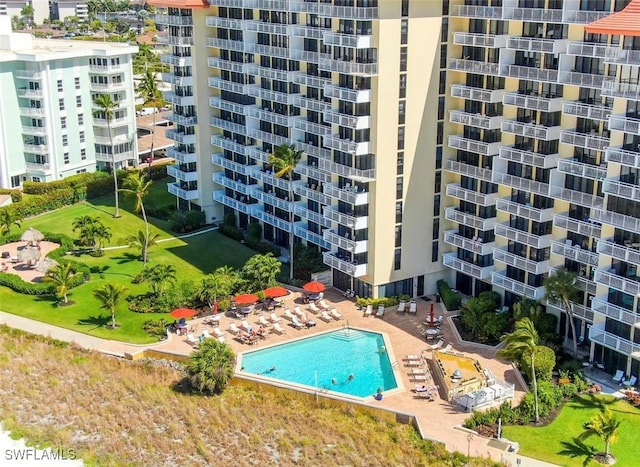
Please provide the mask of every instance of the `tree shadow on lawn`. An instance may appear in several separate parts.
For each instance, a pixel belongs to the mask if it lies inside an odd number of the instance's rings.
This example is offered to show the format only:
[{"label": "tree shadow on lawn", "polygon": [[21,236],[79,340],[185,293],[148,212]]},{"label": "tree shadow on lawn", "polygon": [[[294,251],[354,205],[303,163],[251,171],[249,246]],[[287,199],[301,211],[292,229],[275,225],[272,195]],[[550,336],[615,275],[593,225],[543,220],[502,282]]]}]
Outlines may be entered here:
[{"label": "tree shadow on lawn", "polygon": [[140,261],[140,256],[139,254],[129,253],[123,253],[119,256],[115,256],[111,259],[116,260],[118,264],[125,264],[134,261]]},{"label": "tree shadow on lawn", "polygon": [[593,460],[598,451],[592,446],[588,445],[576,438],[570,441],[562,441],[561,445],[565,448],[557,453],[575,459],[584,457],[583,466],[588,466]]},{"label": "tree shadow on lawn", "polygon": [[77,320],[77,325],[90,326],[94,326],[89,330],[93,330],[98,328],[105,327],[111,323],[111,315],[105,315],[101,314],[97,316],[90,316],[86,318]]},{"label": "tree shadow on lawn", "polygon": [[601,411],[614,404],[617,402],[617,398],[610,398],[604,397],[600,394],[583,394],[578,396],[571,399],[567,404],[570,407],[576,409],[597,409]]}]

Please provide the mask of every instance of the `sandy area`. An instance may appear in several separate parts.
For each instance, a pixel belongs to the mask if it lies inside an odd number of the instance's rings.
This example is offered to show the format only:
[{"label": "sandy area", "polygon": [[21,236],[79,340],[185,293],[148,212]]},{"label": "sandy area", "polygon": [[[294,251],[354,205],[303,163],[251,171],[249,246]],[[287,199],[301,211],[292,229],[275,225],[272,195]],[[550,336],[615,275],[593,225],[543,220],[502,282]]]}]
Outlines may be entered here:
[{"label": "sandy area", "polygon": [[[0,254],[8,251],[9,258],[2,258],[2,266],[8,268],[4,272],[17,275],[27,282],[40,282],[44,276],[43,273],[31,267],[25,263],[20,262],[16,263],[11,262],[10,258],[16,257],[20,248],[26,246],[29,242],[14,242],[0,246]],[[61,245],[51,242],[43,241],[39,243],[41,254],[42,254],[41,259],[43,259],[53,250],[59,247]]]}]

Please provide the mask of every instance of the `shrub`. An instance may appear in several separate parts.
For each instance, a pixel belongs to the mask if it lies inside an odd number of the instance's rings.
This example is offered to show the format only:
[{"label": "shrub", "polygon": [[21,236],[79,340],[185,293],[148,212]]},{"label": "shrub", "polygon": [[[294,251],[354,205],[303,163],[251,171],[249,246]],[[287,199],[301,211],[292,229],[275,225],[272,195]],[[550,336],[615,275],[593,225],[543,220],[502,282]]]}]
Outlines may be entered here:
[{"label": "shrub", "polygon": [[177,212],[173,215],[171,228],[173,231],[181,233],[194,231],[202,227],[206,224],[206,216],[204,212],[200,211],[191,210],[189,211],[183,211]]},{"label": "shrub", "polygon": [[18,190],[4,189],[0,189],[0,194],[6,194],[10,195],[13,203],[19,203],[22,199],[22,192]]},{"label": "shrub", "polygon": [[144,331],[150,334],[159,338],[159,339],[163,339],[167,337],[167,327],[170,323],[164,319],[160,319],[158,320],[148,320],[143,323],[142,327]]},{"label": "shrub", "polygon": [[457,292],[453,292],[447,282],[443,280],[438,280],[436,283],[439,295],[440,295],[445,306],[449,311],[458,310],[461,306],[461,295]]},{"label": "shrub", "polygon": [[501,307],[501,297],[499,293],[494,291],[484,291],[479,294],[478,298],[482,300],[489,300],[494,304],[493,309],[494,310],[500,309]]},{"label": "shrub", "polygon": [[259,253],[264,254],[270,253],[274,255],[272,256],[278,257],[282,254],[279,247],[268,242],[260,241],[258,237],[254,237],[248,236],[246,239],[246,245],[253,250]]},{"label": "shrub", "polygon": [[259,242],[262,237],[262,226],[258,223],[252,223],[248,225],[247,230],[247,235],[248,239],[254,238],[258,240]]},{"label": "shrub", "polygon": [[[548,347],[540,345],[536,347],[535,362],[535,367],[537,379],[540,381],[550,381],[552,378],[552,373],[556,363],[555,351]],[[532,379],[531,366],[531,351],[525,351],[522,356],[521,362],[521,366],[530,380]]]},{"label": "shrub", "polygon": [[55,289],[55,284],[47,283],[36,283],[26,282],[18,276],[14,274],[0,273],[0,286],[4,286],[9,288],[18,293],[28,295],[47,295],[52,294]]},{"label": "shrub", "polygon": [[218,231],[222,234],[228,237],[238,241],[244,241],[244,236],[243,232],[239,229],[231,225],[227,224],[224,224],[219,227]]},{"label": "shrub", "polygon": [[236,218],[235,214],[231,213],[227,213],[229,214],[225,214],[223,219],[223,223],[225,226],[229,226],[236,227]]}]

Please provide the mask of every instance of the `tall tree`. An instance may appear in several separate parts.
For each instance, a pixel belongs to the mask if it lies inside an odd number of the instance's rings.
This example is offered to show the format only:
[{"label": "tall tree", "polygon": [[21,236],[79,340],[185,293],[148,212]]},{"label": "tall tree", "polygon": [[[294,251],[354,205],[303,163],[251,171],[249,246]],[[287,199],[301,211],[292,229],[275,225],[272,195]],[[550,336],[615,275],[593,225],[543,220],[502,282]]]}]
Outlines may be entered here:
[{"label": "tall tree", "polygon": [[143,264],[147,263],[150,234],[149,231],[149,225],[144,206],[143,199],[149,192],[152,181],[147,179],[141,170],[137,170],[129,173],[128,177],[123,182],[124,189],[119,190],[123,192],[127,195],[135,197],[134,212],[141,212],[142,214],[145,226],[145,233],[143,237],[144,243],[144,247],[142,250],[142,254]]},{"label": "tall tree", "polygon": [[20,229],[22,219],[20,217],[17,213],[6,208],[0,211],[0,235],[9,234],[14,224]]},{"label": "tall tree", "polygon": [[86,215],[74,219],[72,224],[74,232],[79,230],[79,234],[78,242],[84,246],[90,246],[96,255],[100,255],[102,251],[103,242],[109,240],[112,236],[110,228],[102,223],[98,217],[95,217]]},{"label": "tall tree", "polygon": [[76,274],[77,273],[75,268],[70,262],[64,262],[55,266],[47,271],[44,281],[48,282],[52,282],[56,284],[56,293],[63,297],[64,304],[68,304],[68,292],[71,281]]},{"label": "tall tree", "polygon": [[163,296],[167,286],[175,284],[177,277],[177,272],[174,265],[160,264],[152,267],[145,267],[134,279],[135,282],[148,282],[152,292],[158,298]]},{"label": "tall tree", "polygon": [[[273,154],[269,156],[269,161],[276,171],[275,176],[280,178],[286,176],[289,181],[289,201],[293,207],[294,198],[293,187],[293,173],[297,165],[303,157],[304,152],[300,150],[296,150],[294,145],[282,144],[276,147]],[[290,278],[293,279],[294,275],[294,251],[295,237],[293,228],[294,214],[292,207],[289,213],[289,226],[290,230],[289,235],[290,265]]]},{"label": "tall tree", "polygon": [[145,265],[148,261],[149,250],[152,246],[157,245],[158,238],[159,239],[161,235],[155,232],[150,232],[147,234],[142,230],[139,229],[136,233],[129,236],[125,239],[129,247],[139,250],[140,254],[140,259],[144,261]]},{"label": "tall tree", "polygon": [[610,453],[610,445],[617,441],[619,429],[621,422],[611,410],[607,408],[605,410],[595,415],[585,424],[583,433],[579,437],[580,440],[584,440],[594,436],[601,438],[605,444],[605,463],[610,465],[613,457]]},{"label": "tall tree", "polygon": [[112,329],[116,329],[115,311],[120,302],[123,300],[127,290],[122,284],[108,282],[103,285],[103,286],[93,291],[94,297],[100,301],[102,309],[106,309],[111,312],[112,326],[111,324]]},{"label": "tall tree", "polygon": [[143,100],[145,106],[151,104],[154,109],[151,137],[150,157],[152,161],[154,157],[154,141],[156,121],[156,114],[158,110],[164,103],[162,96],[158,86],[158,80],[157,73],[151,69],[145,69],[137,88],[138,93]]},{"label": "tall tree", "polygon": [[227,344],[219,342],[217,339],[205,339],[200,345],[198,350],[192,353],[186,368],[187,374],[187,378],[192,387],[203,393],[219,393],[228,385],[234,373],[235,355],[231,348]]},{"label": "tall tree", "polygon": [[30,24],[34,23],[34,18],[35,12],[34,7],[30,4],[26,4],[26,5],[22,7],[21,12],[22,17],[24,18],[26,23],[30,25]]},{"label": "tall tree", "polygon": [[277,275],[280,273],[281,267],[280,261],[274,257],[272,253],[263,254],[258,254],[253,256],[244,264],[241,272],[243,279],[248,282],[252,290],[262,290],[275,284]]},{"label": "tall tree", "polygon": [[539,409],[537,381],[535,367],[535,359],[539,338],[533,322],[528,318],[524,318],[516,322],[514,331],[502,338],[505,343],[505,347],[499,350],[498,355],[513,361],[520,362],[525,351],[528,356],[530,351],[530,359],[535,406],[535,421],[539,422]]},{"label": "tall tree", "polygon": [[239,279],[237,271],[228,266],[223,266],[216,269],[213,273],[209,274],[202,279],[197,289],[196,293],[199,299],[207,303],[212,310],[219,297],[223,297],[231,295]]},{"label": "tall tree", "polygon": [[550,275],[544,282],[545,292],[545,299],[560,303],[564,311],[571,330],[574,357],[577,358],[577,339],[573,309],[573,302],[579,295],[579,290],[577,287],[577,277],[576,273],[563,269],[558,269],[554,275]]},{"label": "tall tree", "polygon": [[120,218],[118,192],[118,185],[116,163],[116,155],[113,145],[113,141],[111,123],[114,119],[115,113],[119,106],[119,103],[114,101],[109,94],[100,94],[95,99],[95,104],[100,108],[94,112],[94,116],[103,116],[107,122],[108,135],[110,143],[110,149],[112,157],[112,168],[114,184],[115,207],[114,218]]}]

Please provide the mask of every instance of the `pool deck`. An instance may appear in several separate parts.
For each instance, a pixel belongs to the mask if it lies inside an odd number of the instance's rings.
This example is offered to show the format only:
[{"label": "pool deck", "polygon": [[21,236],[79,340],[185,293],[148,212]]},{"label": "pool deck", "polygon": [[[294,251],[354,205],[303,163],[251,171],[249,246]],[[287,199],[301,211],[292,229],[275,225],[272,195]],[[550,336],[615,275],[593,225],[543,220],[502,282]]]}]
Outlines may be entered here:
[{"label": "pool deck", "polygon": [[[413,414],[417,417],[425,437],[445,443],[448,450],[456,450],[466,454],[470,449],[471,455],[487,457],[515,465],[516,456],[523,466],[546,465],[539,462],[490,446],[490,440],[475,436],[469,441],[469,433],[458,428],[470,414],[443,400],[439,399],[433,402],[417,398],[411,390],[418,382],[409,379],[409,368],[401,360],[407,355],[420,354],[428,348],[428,344],[418,331],[419,325],[427,319],[431,302],[435,308],[435,315],[451,316],[440,303],[417,299],[417,314],[398,314],[395,307],[388,308],[383,318],[364,317],[362,311],[357,309],[354,301],[346,298],[338,291],[331,289],[325,292],[325,300],[340,312],[345,319],[328,323],[314,317],[300,301],[301,293],[296,291],[283,298],[285,305],[292,310],[296,305],[307,312],[307,317],[317,322],[315,328],[296,330],[284,318],[281,323],[287,334],[281,335],[270,333],[268,338],[250,346],[239,342],[227,331],[232,321],[239,325],[240,320],[222,315],[219,326],[225,333],[226,341],[236,353],[255,349],[332,329],[338,329],[347,326],[386,333],[392,345],[391,353],[399,363],[395,373],[405,390],[386,393],[382,401],[365,400],[370,404]],[[193,349],[184,336],[171,335],[169,339],[155,345],[139,346],[100,339],[0,312],[0,323],[32,332],[74,342],[84,347],[116,355],[133,354],[147,348],[180,355],[189,355]],[[491,370],[496,377],[515,385],[515,398],[518,402],[526,394],[510,363],[496,359],[495,349],[484,346],[462,343],[457,339],[457,335],[450,327],[450,322],[446,318],[442,327],[445,342],[452,344],[453,350],[478,360],[482,366]],[[195,327],[196,337],[205,329],[212,330],[201,318],[189,321],[189,325]],[[248,316],[248,322],[253,325],[257,324],[259,313]],[[278,308],[275,313],[281,317],[283,308]]]}]

